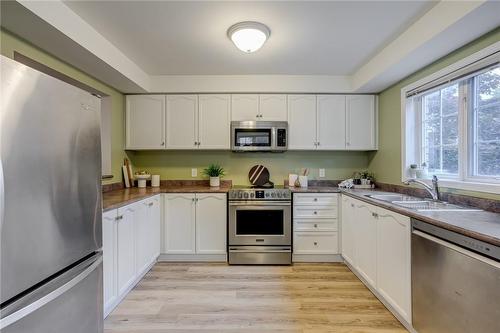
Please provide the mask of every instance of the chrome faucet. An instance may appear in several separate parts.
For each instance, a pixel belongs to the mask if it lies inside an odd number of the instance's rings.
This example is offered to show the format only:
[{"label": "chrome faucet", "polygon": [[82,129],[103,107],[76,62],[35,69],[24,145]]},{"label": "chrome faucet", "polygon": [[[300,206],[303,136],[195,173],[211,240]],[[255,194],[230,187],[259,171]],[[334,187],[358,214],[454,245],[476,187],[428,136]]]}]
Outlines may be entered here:
[{"label": "chrome faucet", "polygon": [[440,195],[438,185],[438,179],[436,175],[433,175],[432,182],[432,187],[424,182],[416,179],[408,179],[403,183],[406,185],[410,185],[411,183],[415,183],[420,185],[431,195],[433,200],[436,201],[440,200]]}]

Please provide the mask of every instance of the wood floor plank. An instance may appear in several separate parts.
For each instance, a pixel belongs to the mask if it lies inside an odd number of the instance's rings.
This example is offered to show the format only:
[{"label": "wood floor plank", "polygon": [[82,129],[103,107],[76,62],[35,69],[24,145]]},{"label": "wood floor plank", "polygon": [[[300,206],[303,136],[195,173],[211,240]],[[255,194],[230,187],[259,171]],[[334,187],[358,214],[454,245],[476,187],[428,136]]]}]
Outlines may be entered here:
[{"label": "wood floor plank", "polygon": [[344,264],[299,264],[291,266],[229,266],[224,264],[200,263],[158,263],[152,269],[105,321],[105,333],[168,333],[173,332],[230,333],[234,332],[249,333],[397,333],[408,332]]}]

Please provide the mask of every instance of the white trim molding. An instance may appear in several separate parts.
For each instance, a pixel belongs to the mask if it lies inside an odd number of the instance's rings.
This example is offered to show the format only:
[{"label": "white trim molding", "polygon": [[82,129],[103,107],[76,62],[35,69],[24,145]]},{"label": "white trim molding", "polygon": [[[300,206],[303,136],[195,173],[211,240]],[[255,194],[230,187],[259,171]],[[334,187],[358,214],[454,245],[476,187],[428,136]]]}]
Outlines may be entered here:
[{"label": "white trim molding", "polygon": [[[407,130],[409,121],[407,104],[407,93],[417,88],[443,77],[451,74],[463,68],[471,65],[495,53],[500,52],[500,42],[496,42],[487,47],[448,66],[434,73],[412,83],[406,86],[401,89],[401,181],[405,181],[408,177],[408,162],[409,154],[411,154],[408,137],[411,133]],[[461,160],[459,164],[460,173],[458,179],[447,179],[444,175],[440,182],[441,186],[446,188],[500,194],[500,183],[493,179],[484,179],[484,182],[477,177],[471,178],[465,174],[467,166]],[[460,147],[463,157],[464,147],[467,143],[467,130],[462,122],[459,126],[459,132],[462,137]],[[430,180],[426,180],[430,185]]]}]

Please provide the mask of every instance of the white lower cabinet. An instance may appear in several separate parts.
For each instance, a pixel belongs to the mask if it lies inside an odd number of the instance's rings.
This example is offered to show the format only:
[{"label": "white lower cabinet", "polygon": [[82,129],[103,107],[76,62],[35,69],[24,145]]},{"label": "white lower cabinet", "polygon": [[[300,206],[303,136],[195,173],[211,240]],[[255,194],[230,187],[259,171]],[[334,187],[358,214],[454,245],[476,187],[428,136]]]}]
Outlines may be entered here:
[{"label": "white lower cabinet", "polygon": [[103,275],[104,297],[104,316],[107,316],[128,292],[149,269],[156,260],[159,254],[161,213],[160,200],[159,195],[113,210],[108,211],[103,214],[102,225],[103,247]]},{"label": "white lower cabinet", "polygon": [[225,193],[169,193],[164,195],[164,245],[162,258],[169,260],[213,260],[217,261],[226,260],[226,235],[227,213],[227,197]]},{"label": "white lower cabinet", "polygon": [[294,193],[293,198],[293,261],[297,262],[301,261],[305,262],[310,261],[335,261],[334,255],[339,254],[337,211],[338,195],[333,193]]},{"label": "white lower cabinet", "polygon": [[410,254],[411,248],[411,225],[410,218],[347,196],[343,195],[342,202],[342,255],[345,260],[364,280],[370,287],[377,291],[379,295],[395,312],[399,318],[411,325],[411,258]]}]

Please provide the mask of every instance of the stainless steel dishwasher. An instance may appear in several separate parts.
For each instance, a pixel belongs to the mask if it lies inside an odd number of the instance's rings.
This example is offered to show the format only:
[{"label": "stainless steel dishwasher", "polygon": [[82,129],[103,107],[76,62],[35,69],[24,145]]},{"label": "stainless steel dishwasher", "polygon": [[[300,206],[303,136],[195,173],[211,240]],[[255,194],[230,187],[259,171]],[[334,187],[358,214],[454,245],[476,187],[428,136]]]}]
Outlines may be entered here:
[{"label": "stainless steel dishwasher", "polygon": [[412,323],[418,333],[496,333],[500,332],[500,247],[489,244],[412,218]]}]

